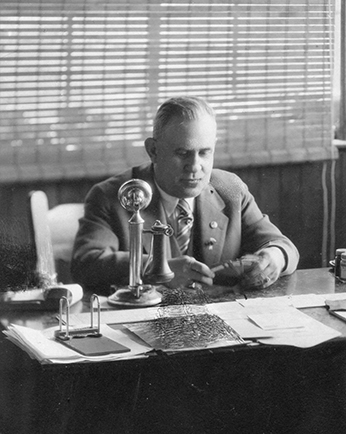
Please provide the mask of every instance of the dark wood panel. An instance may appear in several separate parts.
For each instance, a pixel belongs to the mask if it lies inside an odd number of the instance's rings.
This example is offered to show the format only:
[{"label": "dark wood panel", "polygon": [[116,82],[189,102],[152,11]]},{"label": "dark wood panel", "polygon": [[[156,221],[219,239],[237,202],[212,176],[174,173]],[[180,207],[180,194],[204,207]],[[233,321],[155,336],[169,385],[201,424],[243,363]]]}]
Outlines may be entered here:
[{"label": "dark wood panel", "polygon": [[346,247],[346,148],[342,148],[344,149],[340,149],[338,162],[337,162],[335,171],[336,185],[337,213],[336,211],[336,226],[335,230],[336,236],[336,247]]}]

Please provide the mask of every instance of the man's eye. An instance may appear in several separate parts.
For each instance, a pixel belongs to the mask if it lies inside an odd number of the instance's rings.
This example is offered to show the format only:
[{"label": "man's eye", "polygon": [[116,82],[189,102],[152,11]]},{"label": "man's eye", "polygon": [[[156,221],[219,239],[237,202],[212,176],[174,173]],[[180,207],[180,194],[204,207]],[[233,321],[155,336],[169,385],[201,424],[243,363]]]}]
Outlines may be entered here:
[{"label": "man's eye", "polygon": [[185,157],[189,154],[185,151],[177,151],[176,154],[177,156],[181,157]]},{"label": "man's eye", "polygon": [[205,150],[204,150],[199,153],[199,154],[202,158],[209,157],[211,154],[212,156],[213,151],[209,149]]}]

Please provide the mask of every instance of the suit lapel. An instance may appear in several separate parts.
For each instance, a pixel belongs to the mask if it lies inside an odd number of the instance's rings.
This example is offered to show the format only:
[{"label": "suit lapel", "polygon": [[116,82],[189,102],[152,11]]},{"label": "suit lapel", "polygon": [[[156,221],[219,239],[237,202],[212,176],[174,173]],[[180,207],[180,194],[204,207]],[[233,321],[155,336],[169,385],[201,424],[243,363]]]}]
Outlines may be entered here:
[{"label": "suit lapel", "polygon": [[229,218],[224,214],[223,210],[225,206],[225,203],[215,189],[209,184],[207,188],[205,188],[197,199],[196,208],[197,206],[197,217],[198,221],[194,233],[195,241],[197,242],[194,243],[197,248],[198,259],[210,266],[216,265],[220,262],[222,253],[224,248],[226,234],[229,222]]}]

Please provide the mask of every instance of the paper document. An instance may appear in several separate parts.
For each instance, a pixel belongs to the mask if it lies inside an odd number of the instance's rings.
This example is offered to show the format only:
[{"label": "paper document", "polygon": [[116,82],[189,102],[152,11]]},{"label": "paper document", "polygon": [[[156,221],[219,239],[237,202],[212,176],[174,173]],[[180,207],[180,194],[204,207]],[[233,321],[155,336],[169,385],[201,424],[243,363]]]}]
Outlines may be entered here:
[{"label": "paper document", "polygon": [[275,330],[297,328],[304,327],[307,323],[308,317],[304,316],[296,315],[296,310],[293,308],[287,308],[284,310],[279,312],[265,313],[259,313],[249,314],[247,317],[262,329],[265,330]]},{"label": "paper document", "polygon": [[299,309],[318,307],[324,307],[326,299],[333,300],[338,300],[346,298],[346,293],[342,293],[322,294],[303,294],[289,295],[269,298],[265,297],[253,298],[245,300],[238,300],[238,303],[245,307],[249,307],[253,305],[257,307],[261,305],[268,307],[269,306],[277,306],[275,307],[283,306],[292,306]]},{"label": "paper document", "polygon": [[[341,333],[327,326],[305,314],[305,313],[288,304],[286,297],[275,297],[271,298],[262,298],[243,300],[240,302],[233,302],[217,303],[208,305],[208,309],[222,318],[237,332],[245,339],[255,339],[259,342],[269,345],[288,345],[303,348],[309,348],[340,336]],[[235,307],[233,303],[239,303],[240,309]],[[251,318],[256,319],[255,323]]]}]

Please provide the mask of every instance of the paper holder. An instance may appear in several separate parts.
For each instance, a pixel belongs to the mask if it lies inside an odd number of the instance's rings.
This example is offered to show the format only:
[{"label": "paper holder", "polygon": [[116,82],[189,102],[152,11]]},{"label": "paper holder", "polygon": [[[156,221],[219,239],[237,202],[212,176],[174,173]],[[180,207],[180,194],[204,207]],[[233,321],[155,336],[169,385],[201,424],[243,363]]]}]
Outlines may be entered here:
[{"label": "paper holder", "polygon": [[[100,332],[100,302],[99,297],[94,293],[90,298],[90,327],[77,328],[71,329],[70,326],[70,303],[67,297],[63,296],[60,300],[59,305],[59,330],[56,330],[54,334],[55,338],[65,341],[75,338],[96,337],[101,337],[102,335]],[[94,309],[93,307],[95,299],[97,302],[97,326],[94,326]],[[63,327],[63,309],[65,304],[66,306],[66,313],[65,330]]]}]

